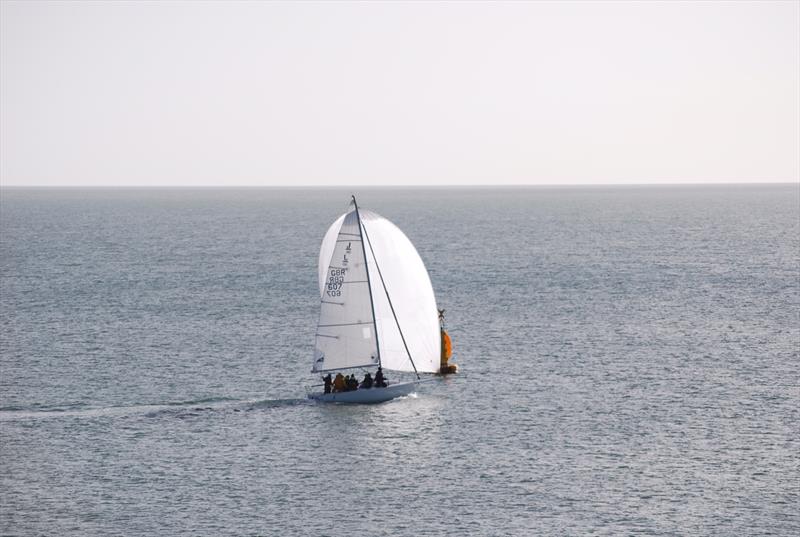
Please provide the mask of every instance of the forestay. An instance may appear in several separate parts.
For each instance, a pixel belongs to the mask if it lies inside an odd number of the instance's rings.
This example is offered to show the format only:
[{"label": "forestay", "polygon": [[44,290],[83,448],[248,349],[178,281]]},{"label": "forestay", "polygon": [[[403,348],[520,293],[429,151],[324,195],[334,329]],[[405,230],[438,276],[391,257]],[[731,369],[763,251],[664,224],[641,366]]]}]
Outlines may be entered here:
[{"label": "forestay", "polygon": [[[342,282],[338,281],[344,246],[351,245],[350,264],[352,268],[358,237],[357,211],[353,209],[335,221],[326,234],[321,247],[319,265],[321,304],[320,326],[318,332],[314,371],[369,365],[373,364],[370,353],[364,354],[367,341],[362,341],[363,349],[352,339],[359,334],[351,333],[347,346],[328,336],[344,337],[331,324],[343,324],[344,321],[332,321],[333,314],[347,316],[349,323],[358,317],[359,327],[370,326],[362,317],[345,313],[357,309],[360,315],[372,315],[368,294],[371,288],[375,317],[373,327],[377,327],[377,342],[380,347],[380,361],[383,368],[406,371],[438,372],[441,345],[436,302],[429,276],[417,251],[405,234],[390,221],[371,211],[360,210],[361,223],[370,286],[366,283],[367,275],[362,269],[357,274],[348,269]],[[331,289],[337,292],[341,283],[342,295],[330,296]],[[374,338],[370,338],[368,343],[375,345]],[[329,304],[335,300],[339,305]]]}]

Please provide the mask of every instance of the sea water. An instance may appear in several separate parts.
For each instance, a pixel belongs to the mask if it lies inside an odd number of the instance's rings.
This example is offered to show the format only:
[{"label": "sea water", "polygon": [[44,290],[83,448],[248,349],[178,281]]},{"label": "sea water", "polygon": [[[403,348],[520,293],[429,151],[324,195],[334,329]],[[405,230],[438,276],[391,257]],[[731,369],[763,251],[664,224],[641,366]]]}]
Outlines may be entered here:
[{"label": "sea water", "polygon": [[[505,189],[173,189],[3,189],[0,200],[0,533],[11,535],[748,535],[800,534],[800,379],[800,187],[796,185],[593,187]],[[460,375],[426,385],[414,396],[374,406],[325,405],[307,401],[305,387],[321,381],[310,373],[318,308],[317,260],[319,243],[330,222],[346,210],[350,194],[406,231],[426,263],[454,345]]]}]

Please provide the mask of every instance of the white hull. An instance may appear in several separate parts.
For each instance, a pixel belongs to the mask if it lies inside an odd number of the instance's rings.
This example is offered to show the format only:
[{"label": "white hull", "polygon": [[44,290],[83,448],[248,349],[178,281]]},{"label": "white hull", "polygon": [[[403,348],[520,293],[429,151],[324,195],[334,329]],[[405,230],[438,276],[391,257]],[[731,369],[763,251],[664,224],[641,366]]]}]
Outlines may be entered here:
[{"label": "white hull", "polygon": [[324,393],[309,393],[307,398],[323,402],[366,404],[371,404],[384,402],[399,397],[408,395],[414,392],[419,384],[434,379],[425,379],[427,380],[391,384],[386,387],[382,388],[360,389],[352,391],[326,394]]}]

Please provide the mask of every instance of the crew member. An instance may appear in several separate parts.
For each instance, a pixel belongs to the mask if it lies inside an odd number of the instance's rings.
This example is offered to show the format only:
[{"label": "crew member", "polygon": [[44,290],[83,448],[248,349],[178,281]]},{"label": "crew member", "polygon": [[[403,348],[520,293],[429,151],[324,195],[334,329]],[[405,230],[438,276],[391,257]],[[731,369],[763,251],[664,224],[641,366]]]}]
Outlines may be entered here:
[{"label": "crew member", "polygon": [[332,384],[332,380],[330,372],[327,376],[323,377],[324,385],[324,393],[327,394],[331,393]]},{"label": "crew member", "polygon": [[382,367],[379,366],[374,381],[374,385],[377,387],[386,387],[387,385],[382,371]]},{"label": "crew member", "polygon": [[333,392],[341,392],[345,391],[345,380],[343,375],[339,372],[334,379],[333,384]]},{"label": "crew member", "polygon": [[373,384],[373,380],[371,374],[367,372],[359,388],[368,389],[372,388]]}]

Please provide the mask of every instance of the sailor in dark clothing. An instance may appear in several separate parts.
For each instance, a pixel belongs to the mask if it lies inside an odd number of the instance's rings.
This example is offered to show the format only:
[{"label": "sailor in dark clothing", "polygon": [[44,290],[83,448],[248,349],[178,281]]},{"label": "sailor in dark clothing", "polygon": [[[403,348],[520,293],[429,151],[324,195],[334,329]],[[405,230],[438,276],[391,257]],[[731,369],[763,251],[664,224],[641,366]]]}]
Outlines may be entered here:
[{"label": "sailor in dark clothing", "polygon": [[354,374],[351,374],[347,379],[347,390],[350,391],[357,390],[358,388],[358,382],[355,378]]},{"label": "sailor in dark clothing", "polygon": [[373,380],[371,374],[367,372],[361,384],[360,383],[360,388],[364,389],[368,389],[372,388],[373,384]]},{"label": "sailor in dark clothing", "polygon": [[327,376],[323,377],[324,385],[324,393],[327,394],[331,393],[332,383],[332,378],[330,372]]},{"label": "sailor in dark clothing", "polygon": [[382,367],[379,366],[374,381],[374,386],[379,387],[386,387],[387,385],[382,371]]}]

